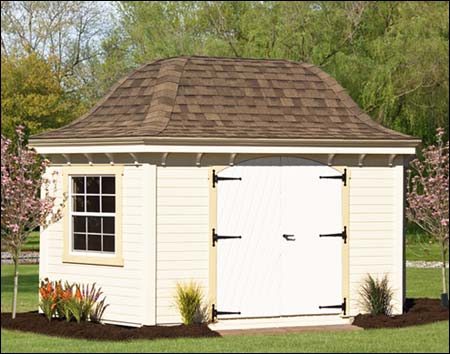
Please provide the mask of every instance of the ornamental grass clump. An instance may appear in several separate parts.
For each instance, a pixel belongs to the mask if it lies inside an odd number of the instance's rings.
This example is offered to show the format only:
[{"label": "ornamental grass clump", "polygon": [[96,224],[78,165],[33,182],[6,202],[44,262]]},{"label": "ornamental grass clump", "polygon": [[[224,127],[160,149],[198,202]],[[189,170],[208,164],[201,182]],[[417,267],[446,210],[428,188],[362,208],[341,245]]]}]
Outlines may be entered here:
[{"label": "ornamental grass clump", "polygon": [[386,275],[381,279],[375,279],[371,276],[367,275],[366,279],[365,279],[360,291],[361,300],[361,304],[364,311],[369,313],[372,315],[384,315],[391,316],[392,312],[392,305],[393,291],[390,287],[388,278]]},{"label": "ornamental grass clump", "polygon": [[200,286],[196,282],[191,281],[190,283],[177,283],[176,292],[176,305],[181,315],[183,323],[186,325],[190,325],[196,323],[200,323],[204,321],[203,311],[202,310],[203,294]]},{"label": "ornamental grass clump", "polygon": [[54,282],[50,282],[46,277],[41,283],[40,290],[40,307],[43,312],[50,322],[52,318],[64,319],[68,322],[74,320],[79,323],[82,321],[100,322],[105,310],[109,305],[105,304],[106,298],[100,299],[102,293],[101,288],[97,289],[95,282],[91,287],[90,285],[70,284],[66,281],[63,286],[62,281]]}]

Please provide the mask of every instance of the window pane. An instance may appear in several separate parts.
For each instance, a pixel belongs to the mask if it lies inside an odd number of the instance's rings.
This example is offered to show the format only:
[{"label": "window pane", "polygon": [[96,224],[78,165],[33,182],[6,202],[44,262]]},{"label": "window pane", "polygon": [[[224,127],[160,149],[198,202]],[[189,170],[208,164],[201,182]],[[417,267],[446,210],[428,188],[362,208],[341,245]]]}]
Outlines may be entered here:
[{"label": "window pane", "polygon": [[114,236],[103,236],[103,251],[108,252],[114,252],[115,250],[115,240]]},{"label": "window pane", "polygon": [[86,232],[86,217],[80,216],[74,216],[73,219],[73,231],[76,232]]},{"label": "window pane", "polygon": [[84,196],[75,196],[77,197],[72,197],[72,207],[73,211],[78,212],[84,212],[85,210],[84,200]]},{"label": "window pane", "polygon": [[91,233],[101,233],[101,218],[99,217],[95,217],[89,216],[88,219],[88,232]]},{"label": "window pane", "polygon": [[115,194],[115,177],[102,177],[102,194]]},{"label": "window pane", "polygon": [[76,250],[86,250],[86,235],[84,234],[76,234],[75,232],[74,236],[74,240],[73,249]]},{"label": "window pane", "polygon": [[86,177],[87,189],[87,193],[93,193],[98,194],[100,193],[99,182],[100,177]]},{"label": "window pane", "polygon": [[95,251],[101,251],[101,235],[88,235],[88,250]]},{"label": "window pane", "polygon": [[76,194],[83,194],[84,192],[84,177],[72,177],[72,192]]},{"label": "window pane", "polygon": [[87,212],[100,212],[100,197],[96,196],[87,196]]},{"label": "window pane", "polygon": [[115,212],[115,197],[110,196],[104,197],[106,196],[102,196],[102,212]]},{"label": "window pane", "polygon": [[104,217],[102,218],[103,222],[103,233],[106,234],[114,234],[115,232],[115,218],[113,217]]}]

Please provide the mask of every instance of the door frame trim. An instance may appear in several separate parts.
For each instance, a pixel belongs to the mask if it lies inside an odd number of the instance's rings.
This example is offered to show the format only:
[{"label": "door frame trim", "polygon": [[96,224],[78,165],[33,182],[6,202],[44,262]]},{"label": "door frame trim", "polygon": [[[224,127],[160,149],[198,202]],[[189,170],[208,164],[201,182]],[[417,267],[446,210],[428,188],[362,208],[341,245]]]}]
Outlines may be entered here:
[{"label": "door frame trim", "polygon": [[[342,255],[341,259],[342,265],[342,298],[347,298],[346,316],[342,315],[340,317],[349,317],[350,301],[350,282],[349,252],[351,239],[350,220],[350,193],[351,169],[347,166],[328,166],[342,173],[347,169],[347,182],[345,187],[342,183],[342,223],[347,226],[347,243],[342,242]],[[212,240],[209,239],[210,232],[208,232],[209,256],[209,275],[208,298],[209,302],[208,307],[210,310],[212,304],[217,304],[217,247],[212,247]],[[213,170],[215,170],[216,174],[232,166],[228,165],[216,165],[209,167],[208,175],[209,191],[209,231],[214,228],[217,229],[217,188],[212,188]],[[212,314],[210,313],[208,318],[212,319]],[[294,157],[302,158],[299,155]]]}]

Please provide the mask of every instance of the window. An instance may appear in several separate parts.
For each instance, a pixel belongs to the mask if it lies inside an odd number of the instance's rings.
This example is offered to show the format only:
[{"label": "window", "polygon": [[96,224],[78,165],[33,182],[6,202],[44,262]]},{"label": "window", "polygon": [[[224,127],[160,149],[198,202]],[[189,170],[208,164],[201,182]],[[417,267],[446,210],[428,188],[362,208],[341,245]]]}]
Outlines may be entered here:
[{"label": "window", "polygon": [[116,250],[116,232],[115,228],[116,220],[116,180],[115,176],[105,175],[90,175],[78,176],[70,176],[70,212],[71,250],[74,252],[92,252],[110,254],[114,254]]}]

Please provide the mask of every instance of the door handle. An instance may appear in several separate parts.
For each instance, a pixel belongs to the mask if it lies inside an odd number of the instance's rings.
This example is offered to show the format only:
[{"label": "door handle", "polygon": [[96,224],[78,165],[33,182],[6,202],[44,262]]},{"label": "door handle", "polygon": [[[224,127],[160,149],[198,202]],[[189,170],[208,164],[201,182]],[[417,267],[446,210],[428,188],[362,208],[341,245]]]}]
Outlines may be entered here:
[{"label": "door handle", "polygon": [[291,234],[283,234],[283,238],[284,238],[288,241],[295,241],[295,235]]}]

